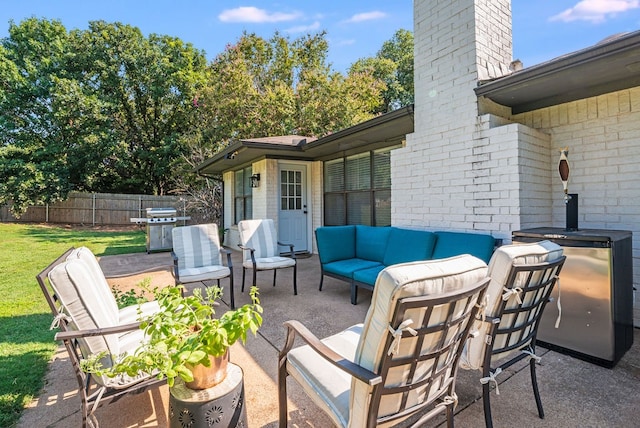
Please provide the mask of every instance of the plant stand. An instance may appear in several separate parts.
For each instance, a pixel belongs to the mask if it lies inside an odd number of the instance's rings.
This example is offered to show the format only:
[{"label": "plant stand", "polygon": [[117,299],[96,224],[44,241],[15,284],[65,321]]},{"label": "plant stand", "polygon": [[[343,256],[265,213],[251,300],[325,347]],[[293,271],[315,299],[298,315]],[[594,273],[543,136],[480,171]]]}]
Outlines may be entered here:
[{"label": "plant stand", "polygon": [[243,373],[241,367],[228,362],[226,378],[220,383],[210,388],[202,390],[193,390],[186,387],[183,381],[178,379],[170,390],[169,413],[169,428],[224,427],[248,426],[246,412],[244,404],[245,398],[244,392]]}]

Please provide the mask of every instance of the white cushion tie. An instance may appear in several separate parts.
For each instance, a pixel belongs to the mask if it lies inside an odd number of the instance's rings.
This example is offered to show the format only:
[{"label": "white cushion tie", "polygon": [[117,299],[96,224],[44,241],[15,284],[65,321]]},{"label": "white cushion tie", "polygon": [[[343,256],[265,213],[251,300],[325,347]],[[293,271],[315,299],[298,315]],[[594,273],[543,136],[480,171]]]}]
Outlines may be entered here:
[{"label": "white cushion tie", "polygon": [[480,318],[482,322],[486,322],[486,309],[488,306],[489,301],[489,297],[486,293],[485,296],[482,300],[482,301],[478,303],[477,302],[475,306],[479,309],[478,310],[476,317]]},{"label": "white cushion tie", "polygon": [[509,288],[503,287],[504,293],[502,297],[503,301],[506,301],[514,295],[516,296],[516,300],[518,304],[522,304],[521,296],[519,295],[523,292],[522,288],[518,287]]},{"label": "white cushion tie", "polygon": [[63,320],[67,322],[71,321],[70,317],[64,313],[58,313],[54,318],[50,326],[50,330],[56,329],[60,327],[60,322]]},{"label": "white cushion tie", "polygon": [[409,319],[402,322],[397,329],[393,329],[389,324],[388,329],[394,338],[392,343],[388,351],[388,355],[397,354],[400,350],[400,341],[402,337],[403,332],[407,331],[414,336],[417,336],[417,331],[408,326],[414,323],[412,319]]},{"label": "white cushion tie", "polygon": [[520,351],[523,353],[529,355],[529,358],[535,360],[535,362],[539,364],[541,361],[541,357],[540,357],[536,355],[535,354],[530,347],[528,349],[524,349]]},{"label": "white cushion tie", "polygon": [[503,369],[499,368],[498,368],[493,372],[490,371],[489,376],[481,378],[480,381],[482,385],[492,382],[495,384],[496,395],[499,395],[499,391],[497,379],[496,380],[497,375],[501,373]]},{"label": "white cushion tie", "polygon": [[448,395],[444,397],[443,396],[443,400],[441,404],[446,406],[451,405],[453,405],[454,410],[457,407],[458,403],[458,397],[455,391],[452,395]]},{"label": "white cushion tie", "polygon": [[560,280],[559,276],[556,276],[556,283],[558,291],[557,305],[558,311],[558,316],[555,323],[555,329],[559,328],[559,326],[561,319],[561,310],[562,312],[561,305],[561,298],[560,300],[561,293]]}]

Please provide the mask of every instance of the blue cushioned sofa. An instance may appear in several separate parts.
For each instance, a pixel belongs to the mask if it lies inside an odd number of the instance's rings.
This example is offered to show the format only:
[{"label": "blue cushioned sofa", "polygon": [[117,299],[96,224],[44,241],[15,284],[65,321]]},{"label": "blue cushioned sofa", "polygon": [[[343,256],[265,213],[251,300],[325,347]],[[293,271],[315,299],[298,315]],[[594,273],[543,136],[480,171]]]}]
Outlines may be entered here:
[{"label": "blue cushioned sofa", "polygon": [[439,231],[435,232],[394,227],[377,227],[361,225],[347,225],[345,226],[326,226],[317,228],[315,232],[321,268],[321,280],[319,289],[322,290],[324,275],[348,281],[351,286],[351,304],[357,304],[357,287],[372,289],[379,273],[386,267],[395,264],[415,261],[446,258],[462,254],[472,254],[488,263],[496,244],[495,238],[487,234]]}]

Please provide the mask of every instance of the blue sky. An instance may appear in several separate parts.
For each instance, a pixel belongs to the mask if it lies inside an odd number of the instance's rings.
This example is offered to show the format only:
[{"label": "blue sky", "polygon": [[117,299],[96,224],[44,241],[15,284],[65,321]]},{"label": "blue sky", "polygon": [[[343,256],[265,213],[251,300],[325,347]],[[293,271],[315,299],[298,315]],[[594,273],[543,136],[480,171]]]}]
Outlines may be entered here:
[{"label": "blue sky", "polygon": [[[279,0],[268,1],[250,0],[207,0],[0,0],[0,37],[7,37],[10,19],[17,23],[32,16],[60,20],[68,30],[76,28],[86,29],[89,21],[96,20],[125,23],[138,27],[146,35],[153,33],[175,36],[207,52],[207,58],[211,59],[224,50],[226,44],[235,42],[241,35],[243,30],[268,38],[277,30],[292,38],[326,29],[330,45],[329,60],[337,71],[344,71],[359,58],[375,55],[384,41],[389,39],[400,28],[412,30],[413,0],[325,0],[321,1]],[[613,34],[640,30],[640,0],[512,0],[514,58],[520,59],[526,67],[590,46]]]}]

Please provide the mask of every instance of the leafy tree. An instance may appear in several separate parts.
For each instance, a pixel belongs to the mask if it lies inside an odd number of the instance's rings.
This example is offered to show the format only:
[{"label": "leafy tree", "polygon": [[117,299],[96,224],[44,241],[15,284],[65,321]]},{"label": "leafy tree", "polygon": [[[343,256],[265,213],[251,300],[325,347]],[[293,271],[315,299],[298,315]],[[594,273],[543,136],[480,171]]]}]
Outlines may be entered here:
[{"label": "leafy tree", "polygon": [[378,113],[388,112],[413,103],[414,99],[413,33],[407,30],[402,29],[397,31],[390,40],[385,41],[375,57],[361,58],[351,66],[349,73],[368,72],[385,83],[386,88],[383,94],[383,101]]},{"label": "leafy tree", "polygon": [[[72,98],[69,74],[66,70],[68,35],[61,23],[57,21],[38,20],[32,17],[19,25],[10,22],[9,37],[2,40],[0,54],[0,86],[2,90],[0,97],[0,203],[12,202],[12,211],[19,216],[30,204],[51,202],[64,198],[71,188],[71,169],[69,163],[70,152],[81,150],[80,143],[71,139],[66,125],[73,121],[72,115],[60,109],[64,102],[61,97]],[[79,129],[80,139],[88,136],[85,130]]]},{"label": "leafy tree", "polygon": [[17,25],[10,23],[9,36],[0,42],[0,203],[11,203],[12,212],[19,216],[29,205],[54,202],[65,198],[70,190],[164,194],[175,185],[172,172],[186,150],[180,137],[199,125],[194,120],[194,98],[198,88],[204,84],[206,64],[203,52],[175,38],[155,35],[144,38],[137,28],[117,23],[91,22],[88,30],[68,33],[60,22],[31,18]]},{"label": "leafy tree", "polygon": [[148,39],[143,36],[138,28],[118,23],[113,24],[97,21],[90,23],[88,32],[77,32],[80,45],[84,47],[82,58],[86,84],[91,86],[96,96],[105,107],[105,111],[110,119],[108,126],[110,144],[113,149],[110,156],[104,159],[93,186],[98,189],[134,193],[166,194],[174,185],[173,170],[185,151],[180,138],[183,134],[192,132],[198,124],[194,120],[197,90],[204,84],[206,63],[204,53],[176,38],[151,34]]},{"label": "leafy tree", "polygon": [[205,113],[207,139],[213,142],[226,141],[241,138],[293,134],[320,136],[345,128],[370,117],[380,101],[381,83],[365,70],[348,76],[331,70],[327,62],[328,45],[325,39],[325,33],[305,36],[292,41],[276,32],[271,39],[266,40],[254,34],[244,34],[234,45],[229,45],[210,65],[210,80],[207,89],[203,92],[202,107]]}]

